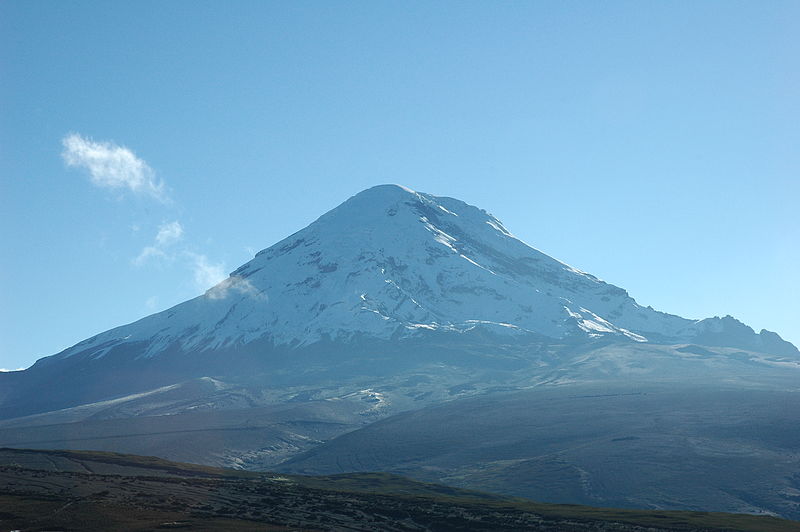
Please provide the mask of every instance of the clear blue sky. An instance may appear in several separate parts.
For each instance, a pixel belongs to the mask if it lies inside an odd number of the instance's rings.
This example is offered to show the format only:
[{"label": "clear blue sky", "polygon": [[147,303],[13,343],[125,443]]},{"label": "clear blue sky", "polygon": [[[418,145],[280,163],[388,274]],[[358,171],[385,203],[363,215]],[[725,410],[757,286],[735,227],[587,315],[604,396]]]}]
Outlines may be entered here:
[{"label": "clear blue sky", "polygon": [[454,196],[492,211],[516,235],[546,253],[627,289],[640,303],[692,318],[731,314],[757,329],[770,328],[799,345],[800,255],[800,3],[794,1],[622,2],[264,2],[74,2],[2,1],[0,11],[0,368],[24,367],[96,333],[202,294],[208,283],[362,189],[381,183],[398,183],[433,194]]}]

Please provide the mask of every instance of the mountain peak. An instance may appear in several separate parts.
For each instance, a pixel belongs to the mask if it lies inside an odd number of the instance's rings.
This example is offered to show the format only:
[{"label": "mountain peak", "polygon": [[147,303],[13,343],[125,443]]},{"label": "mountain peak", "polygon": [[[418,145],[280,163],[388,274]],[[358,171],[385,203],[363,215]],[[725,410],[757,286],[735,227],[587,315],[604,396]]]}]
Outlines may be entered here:
[{"label": "mountain peak", "polygon": [[[351,225],[358,224],[379,228],[387,223],[395,224],[400,220],[415,223],[428,213],[430,219],[443,215],[458,216],[462,214],[490,218],[484,211],[453,198],[441,197],[415,191],[402,185],[386,184],[372,187],[361,191],[319,218],[317,222],[330,223],[335,220]],[[390,221],[399,213],[405,213],[405,215]]]},{"label": "mountain peak", "polygon": [[367,197],[373,200],[377,200],[381,198],[395,198],[403,196],[412,196],[417,195],[417,192],[406,186],[398,184],[379,184],[365,189],[355,195],[354,197]]},{"label": "mountain peak", "polygon": [[391,205],[403,202],[411,202],[420,200],[420,195],[415,191],[411,189],[400,185],[390,184],[384,184],[371,187],[360,192],[351,197],[335,208],[327,214],[342,211],[349,211],[355,209],[378,209],[387,208]]}]

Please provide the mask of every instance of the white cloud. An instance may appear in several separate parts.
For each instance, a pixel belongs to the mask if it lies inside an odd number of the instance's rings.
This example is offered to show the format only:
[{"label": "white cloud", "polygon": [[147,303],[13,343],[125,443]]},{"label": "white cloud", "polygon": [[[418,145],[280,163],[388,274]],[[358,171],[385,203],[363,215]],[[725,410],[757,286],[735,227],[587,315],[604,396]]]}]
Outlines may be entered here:
[{"label": "white cloud", "polygon": [[134,260],[133,258],[133,263],[137,266],[141,266],[147,262],[152,258],[166,258],[166,254],[161,250],[154,246],[146,246]]},{"label": "white cloud", "polygon": [[267,297],[265,293],[261,292],[247,279],[237,276],[230,276],[211,288],[206,292],[206,296],[212,299],[224,299],[232,292],[236,292],[240,294],[249,296],[253,298],[266,301]]},{"label": "white cloud", "polygon": [[224,263],[211,263],[205,255],[186,251],[186,256],[190,258],[196,287],[205,291],[205,295],[211,299],[225,299],[232,293],[236,293],[264,301],[268,300],[267,295],[255,287],[249,280],[239,276],[230,276],[225,273],[227,269]]},{"label": "white cloud", "polygon": [[202,290],[206,290],[211,287],[218,284],[227,278],[225,263],[211,263],[205,255],[189,252],[186,253],[192,260],[192,266],[195,285]]},{"label": "white cloud", "polygon": [[156,310],[158,306],[158,297],[154,295],[148,298],[145,303],[147,310],[151,312]]},{"label": "white cloud", "polygon": [[154,245],[146,246],[133,261],[135,265],[140,266],[152,258],[160,258],[164,259],[171,258],[167,252],[168,248],[183,238],[184,231],[182,226],[179,221],[168,222],[161,224],[156,235]]},{"label": "white cloud", "polygon": [[[192,272],[194,284],[199,289],[206,292],[207,296],[212,299],[223,299],[233,292],[260,298],[266,298],[249,281],[240,277],[228,277],[226,264],[212,262],[206,255],[187,250],[185,246],[174,246],[184,238],[184,229],[178,220],[161,224],[155,237],[153,244],[145,247],[133,261],[136,266],[141,266],[152,259],[159,259],[169,261],[179,260],[187,264]],[[153,297],[146,301],[147,310],[154,310],[157,304],[157,299]]]},{"label": "white cloud", "polygon": [[21,368],[13,369],[0,368],[0,372],[6,372],[21,371],[25,369],[27,369],[23,367],[19,367]]},{"label": "white cloud", "polygon": [[88,170],[93,184],[101,187],[115,189],[128,189],[135,193],[148,195],[162,202],[168,202],[164,183],[157,179],[153,170],[145,161],[139,158],[129,149],[109,141],[103,142],[95,142],[76,133],[72,133],[62,139],[64,150],[61,155],[68,166],[81,167]]},{"label": "white cloud", "polygon": [[[172,203],[167,195],[165,184],[155,176],[155,172],[146,162],[138,157],[128,148],[109,141],[94,141],[77,133],[70,133],[62,139],[63,148],[62,157],[68,166],[82,168],[88,171],[92,183],[96,186],[147,195],[164,203]],[[225,297],[232,291],[257,297],[264,297],[246,279],[228,277],[225,263],[213,263],[205,255],[186,250],[186,246],[176,246],[184,237],[184,228],[178,220],[160,225],[152,243],[144,247],[137,257],[132,260],[134,265],[141,266],[154,259],[169,261],[179,260],[187,263],[192,272],[195,284],[198,288],[207,292],[210,298],[215,299]],[[144,303],[149,310],[155,310],[159,301],[154,295]],[[132,234],[141,231],[139,225],[131,225]]]},{"label": "white cloud", "polygon": [[169,223],[165,223],[160,226],[156,238],[156,243],[161,247],[169,246],[181,239],[184,233],[183,228],[179,221],[174,221]]}]

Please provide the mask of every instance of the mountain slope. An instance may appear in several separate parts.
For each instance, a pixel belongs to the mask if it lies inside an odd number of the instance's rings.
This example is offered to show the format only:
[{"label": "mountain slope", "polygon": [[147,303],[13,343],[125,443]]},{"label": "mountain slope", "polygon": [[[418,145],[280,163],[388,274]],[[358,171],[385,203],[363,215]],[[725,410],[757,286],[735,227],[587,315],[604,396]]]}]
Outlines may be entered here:
[{"label": "mountain slope", "polygon": [[800,447],[800,393],[759,389],[678,384],[605,384],[589,386],[542,387],[512,394],[473,397],[444,403],[386,418],[309,450],[276,467],[281,472],[305,474],[327,474],[381,470],[423,480],[552,502],[608,507],[683,509],[775,514],[790,519],[800,519]]}]

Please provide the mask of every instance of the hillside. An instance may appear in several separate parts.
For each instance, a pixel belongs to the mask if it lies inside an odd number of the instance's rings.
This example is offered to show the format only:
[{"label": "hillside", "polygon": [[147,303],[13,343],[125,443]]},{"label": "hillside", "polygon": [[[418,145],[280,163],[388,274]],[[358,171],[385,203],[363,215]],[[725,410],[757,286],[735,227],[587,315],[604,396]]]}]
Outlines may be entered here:
[{"label": "hillside", "polygon": [[305,477],[233,471],[171,462],[154,458],[118,454],[66,451],[55,452],[0,449],[0,527],[21,530],[68,529],[128,531],[172,529],[215,530],[454,530],[625,531],[667,532],[677,530],[787,532],[798,529],[798,523],[766,517],[698,512],[627,511],[543,504],[411,481],[400,477],[379,473],[316,477]]}]

